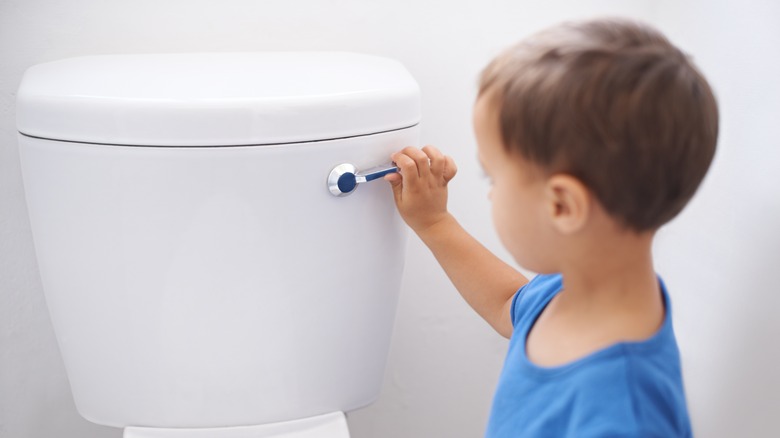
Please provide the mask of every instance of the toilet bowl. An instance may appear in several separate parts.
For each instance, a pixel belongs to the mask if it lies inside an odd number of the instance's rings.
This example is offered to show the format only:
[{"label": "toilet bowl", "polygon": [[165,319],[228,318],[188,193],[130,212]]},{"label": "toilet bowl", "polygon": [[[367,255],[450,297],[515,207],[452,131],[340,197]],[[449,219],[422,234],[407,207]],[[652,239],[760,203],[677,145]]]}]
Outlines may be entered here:
[{"label": "toilet bowl", "polygon": [[403,267],[406,230],[396,211],[389,186],[381,181],[362,183],[347,193],[334,193],[327,181],[333,170],[346,163],[358,171],[387,162],[392,152],[419,142],[419,86],[399,62],[379,57],[339,52],[112,55],[75,58],[33,66],[25,73],[17,97],[18,137],[26,199],[44,293],[77,408],[87,420],[125,429],[125,437],[271,437],[348,436],[344,413],[368,405],[379,396],[390,340]]}]

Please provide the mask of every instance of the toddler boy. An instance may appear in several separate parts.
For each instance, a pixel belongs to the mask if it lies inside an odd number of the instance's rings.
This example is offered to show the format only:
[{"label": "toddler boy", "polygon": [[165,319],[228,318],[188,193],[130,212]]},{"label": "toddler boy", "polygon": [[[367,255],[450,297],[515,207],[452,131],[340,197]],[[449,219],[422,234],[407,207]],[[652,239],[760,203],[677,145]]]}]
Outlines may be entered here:
[{"label": "toddler boy", "polygon": [[510,338],[509,349],[495,395],[487,430],[488,437],[672,437],[691,436],[668,293],[653,267],[651,247],[656,230],[677,215],[695,193],[714,156],[718,127],[717,105],[709,85],[690,59],[656,30],[646,24],[622,19],[602,19],[558,25],[529,37],[496,58],[482,72],[473,115],[480,162],[491,181],[492,217],[501,241],[518,264],[540,274],[529,281],[520,272],[498,259],[465,231],[447,211],[447,184],[456,174],[455,162],[430,145],[420,149],[408,147],[392,156],[401,173],[388,176],[400,215],[430,249],[465,300],[501,335]]}]

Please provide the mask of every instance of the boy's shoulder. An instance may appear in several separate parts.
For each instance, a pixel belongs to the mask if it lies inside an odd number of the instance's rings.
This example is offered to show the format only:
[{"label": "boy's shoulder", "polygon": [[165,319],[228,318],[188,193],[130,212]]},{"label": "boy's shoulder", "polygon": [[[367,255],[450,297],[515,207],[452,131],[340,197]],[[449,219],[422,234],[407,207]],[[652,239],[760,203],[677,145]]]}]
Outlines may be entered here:
[{"label": "boy's shoulder", "polygon": [[[527,436],[602,436],[690,436],[690,427],[682,382],[678,350],[669,313],[657,335],[640,342],[624,342],[618,343],[561,366],[545,367],[532,364],[525,353],[528,330],[538,315],[563,286],[562,275],[537,275],[515,295],[512,311],[516,327],[494,399],[488,436],[494,437],[515,436],[518,430],[530,431]],[[665,287],[661,282],[665,299],[669,299]]]},{"label": "boy's shoulder", "polygon": [[644,380],[651,381],[665,374],[680,379],[680,368],[679,351],[672,321],[672,308],[668,291],[662,279],[658,277],[665,312],[661,324],[651,336],[637,340],[624,340],[608,344],[562,366],[545,367],[533,365],[527,357],[528,341],[529,334],[537,319],[551,301],[563,288],[563,278],[561,274],[541,274],[536,276],[517,292],[514,298],[511,312],[515,331],[509,343],[517,347],[509,351],[523,360],[519,362],[529,366],[523,370],[538,374],[554,375],[559,371],[566,371],[570,374],[575,370],[583,382],[595,382],[594,389],[603,388],[600,381],[611,380],[619,387],[618,373],[625,378],[625,383],[630,387],[640,384]]},{"label": "boy's shoulder", "polygon": [[563,283],[563,278],[561,274],[540,274],[533,277],[530,281],[517,291],[513,299],[510,311],[513,326],[516,327],[524,315],[534,314],[537,308],[540,312],[550,299],[562,289]]}]

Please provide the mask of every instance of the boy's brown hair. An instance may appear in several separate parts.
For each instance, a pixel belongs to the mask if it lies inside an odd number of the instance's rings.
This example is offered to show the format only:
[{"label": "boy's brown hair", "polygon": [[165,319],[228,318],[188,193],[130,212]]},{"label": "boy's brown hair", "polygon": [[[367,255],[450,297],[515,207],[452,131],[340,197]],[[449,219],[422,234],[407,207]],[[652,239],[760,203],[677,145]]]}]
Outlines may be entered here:
[{"label": "boy's brown hair", "polygon": [[488,95],[498,113],[501,135],[505,148],[536,164],[547,173],[568,173],[583,182],[612,216],[628,228],[639,232],[656,229],[676,216],[691,198],[704,177],[714,156],[718,130],[718,111],[715,98],[707,82],[688,57],[668,41],[660,32],[645,24],[623,19],[602,19],[559,25],[536,34],[502,53],[482,71],[478,95]]}]

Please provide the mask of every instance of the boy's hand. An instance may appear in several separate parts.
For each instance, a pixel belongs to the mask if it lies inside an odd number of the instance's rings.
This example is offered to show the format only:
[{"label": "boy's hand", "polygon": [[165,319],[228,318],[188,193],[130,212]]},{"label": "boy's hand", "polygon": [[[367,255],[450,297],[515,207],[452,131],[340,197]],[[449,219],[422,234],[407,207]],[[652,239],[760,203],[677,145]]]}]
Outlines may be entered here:
[{"label": "boy's hand", "polygon": [[391,156],[399,169],[399,173],[387,174],[384,179],[390,182],[398,210],[405,222],[418,234],[419,234],[450,216],[447,210],[447,184],[456,174],[457,168],[452,158],[444,155],[435,147],[428,145],[420,149],[413,147],[407,147]]}]

